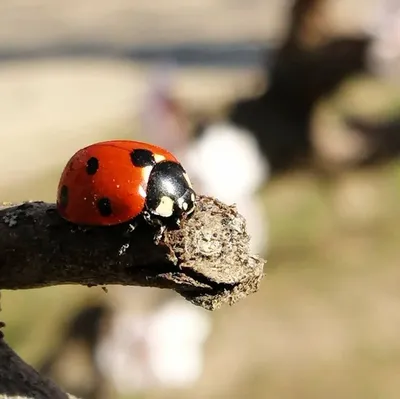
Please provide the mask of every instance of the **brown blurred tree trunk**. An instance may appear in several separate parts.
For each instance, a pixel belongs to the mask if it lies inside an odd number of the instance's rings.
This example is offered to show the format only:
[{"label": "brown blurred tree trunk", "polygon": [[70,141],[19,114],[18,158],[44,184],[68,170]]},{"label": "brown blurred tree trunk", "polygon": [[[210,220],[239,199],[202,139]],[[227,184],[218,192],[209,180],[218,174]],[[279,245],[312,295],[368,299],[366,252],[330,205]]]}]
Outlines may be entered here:
[{"label": "brown blurred tree trunk", "polygon": [[326,29],[327,25],[324,16],[323,8],[326,3],[326,0],[298,0],[294,2],[291,14],[291,21],[286,41],[284,45],[288,45],[290,43],[295,43],[303,47],[312,47],[321,42],[326,36]]},{"label": "brown blurred tree trunk", "polygon": [[[326,8],[327,0],[296,0],[293,5],[288,23],[288,32],[276,54],[270,68],[266,67],[269,83],[267,89],[258,97],[237,102],[232,108],[230,116],[233,122],[253,132],[263,152],[269,160],[273,174],[307,164],[312,160],[311,119],[315,105],[321,98],[329,95],[348,77],[365,69],[365,57],[369,42],[369,38],[365,36],[357,37],[353,36],[333,37]],[[269,58],[265,64],[270,65]]]}]

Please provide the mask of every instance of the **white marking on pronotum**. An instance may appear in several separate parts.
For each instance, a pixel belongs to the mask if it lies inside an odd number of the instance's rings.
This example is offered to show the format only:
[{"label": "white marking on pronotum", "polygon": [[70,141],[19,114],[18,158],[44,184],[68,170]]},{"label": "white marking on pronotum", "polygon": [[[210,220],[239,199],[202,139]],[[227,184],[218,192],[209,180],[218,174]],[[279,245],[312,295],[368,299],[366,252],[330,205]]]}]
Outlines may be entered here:
[{"label": "white marking on pronotum", "polygon": [[138,191],[139,189],[139,195],[144,198],[146,197],[146,192],[144,188],[140,185]]},{"label": "white marking on pronotum", "polygon": [[154,166],[147,166],[143,168],[142,169],[142,174],[143,180],[147,182],[148,180],[153,167]]},{"label": "white marking on pronotum", "polygon": [[190,188],[194,188],[192,186],[192,184],[187,173],[185,172],[184,171],[183,175],[188,184]]},{"label": "white marking on pronotum", "polygon": [[154,154],[154,158],[156,163],[158,163],[164,160],[165,160],[165,156],[164,156],[160,154]]},{"label": "white marking on pronotum", "polygon": [[161,199],[159,204],[155,211],[159,215],[163,217],[168,217],[172,216],[173,212],[173,205],[174,205],[173,201],[170,197],[164,196]]},{"label": "white marking on pronotum", "polygon": [[[191,193],[191,201],[192,201],[190,209],[189,209],[185,209],[187,212],[187,214],[191,214],[194,211],[195,207],[195,194],[193,193]],[[187,208],[188,208],[188,204],[186,202]]]}]

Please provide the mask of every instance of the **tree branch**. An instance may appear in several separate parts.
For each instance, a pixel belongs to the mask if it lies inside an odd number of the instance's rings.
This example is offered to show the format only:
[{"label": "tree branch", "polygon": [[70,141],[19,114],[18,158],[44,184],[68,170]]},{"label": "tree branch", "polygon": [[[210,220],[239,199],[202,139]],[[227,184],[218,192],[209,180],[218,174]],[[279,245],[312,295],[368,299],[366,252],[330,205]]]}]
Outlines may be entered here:
[{"label": "tree branch", "polygon": [[142,225],[127,237],[127,225],[87,228],[77,227],[60,218],[54,205],[41,202],[28,202],[18,206],[8,207],[0,210],[0,289],[24,289],[63,284],[104,285],[114,284],[143,286],[173,289],[191,302],[210,310],[218,309],[224,303],[232,304],[258,289],[263,275],[263,260],[249,253],[249,239],[243,217],[238,214],[235,208],[208,197],[199,197],[197,209],[191,217],[183,221],[180,229],[167,231],[157,245],[153,238],[154,233],[148,226]]},{"label": "tree branch", "polygon": [[[249,241],[244,220],[234,208],[211,198],[199,197],[197,209],[191,217],[183,221],[180,229],[166,232],[158,244],[153,241],[154,232],[145,224],[127,236],[127,226],[84,228],[73,225],[60,218],[54,205],[41,202],[28,202],[18,206],[0,206],[0,289],[23,289],[63,284],[104,285],[110,284],[133,285],[173,289],[191,302],[210,310],[218,309],[224,303],[232,304],[258,289],[263,276],[263,260],[249,253]],[[74,397],[63,392],[51,381],[41,376],[14,353],[5,342],[0,330],[0,399],[20,398],[25,399],[42,398],[65,399]]]},{"label": "tree branch", "polygon": [[[46,398],[57,399],[76,399],[75,397],[64,392],[48,379],[42,376],[35,370],[27,364],[17,355],[12,350],[3,340],[1,330],[0,332],[0,399],[42,399]],[[4,324],[0,322],[0,329]]]}]

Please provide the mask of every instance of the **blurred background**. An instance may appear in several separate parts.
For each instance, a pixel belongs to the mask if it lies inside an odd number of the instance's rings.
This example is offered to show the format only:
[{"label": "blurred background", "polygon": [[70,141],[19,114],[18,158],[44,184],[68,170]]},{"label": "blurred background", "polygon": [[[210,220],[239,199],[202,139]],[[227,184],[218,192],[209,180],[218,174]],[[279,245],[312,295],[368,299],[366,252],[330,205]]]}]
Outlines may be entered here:
[{"label": "blurred background", "polygon": [[230,307],[211,313],[186,303],[179,295],[154,289],[111,286],[107,295],[99,288],[65,286],[3,293],[1,318],[8,324],[5,331],[8,342],[23,358],[71,392],[86,399],[243,398],[397,398],[400,394],[400,231],[400,0],[241,0],[98,1],[2,0],[0,4],[0,130],[3,144],[0,160],[1,201],[55,200],[57,181],[66,162],[81,147],[103,139],[126,138],[153,142],[171,150],[181,159],[199,192],[212,195],[228,203],[235,203],[247,219],[253,252],[267,257],[266,274],[261,291]]}]

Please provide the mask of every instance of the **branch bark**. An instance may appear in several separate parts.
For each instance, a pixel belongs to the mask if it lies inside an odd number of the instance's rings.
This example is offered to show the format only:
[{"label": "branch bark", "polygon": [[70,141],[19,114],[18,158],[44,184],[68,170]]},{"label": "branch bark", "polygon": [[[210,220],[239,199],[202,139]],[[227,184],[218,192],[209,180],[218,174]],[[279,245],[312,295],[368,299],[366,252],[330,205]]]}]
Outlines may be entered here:
[{"label": "branch bark", "polygon": [[63,284],[80,284],[90,286],[115,284],[144,286],[173,289],[191,302],[210,310],[218,309],[224,303],[231,304],[257,290],[263,276],[263,260],[249,253],[249,240],[244,219],[237,212],[235,208],[208,197],[199,197],[198,208],[191,217],[183,221],[180,229],[167,231],[158,244],[154,242],[152,230],[143,224],[127,237],[127,225],[105,227],[83,228],[71,224],[59,217],[54,204],[39,202],[30,202],[0,210],[0,289],[28,289]]},{"label": "branch bark", "polygon": [[[28,202],[20,205],[0,207],[0,289],[28,289],[63,284],[80,284],[89,286],[114,284],[143,286],[173,289],[194,304],[213,310],[225,304],[232,304],[258,290],[263,276],[264,260],[249,253],[249,240],[244,219],[237,212],[235,206],[228,206],[212,198],[199,197],[197,209],[191,217],[183,221],[180,229],[166,231],[158,244],[153,240],[154,232],[145,224],[127,236],[127,226],[82,228],[71,224],[59,217],[54,204],[39,202]],[[75,398],[63,392],[51,381],[41,376],[14,353],[4,340],[0,330],[0,399],[21,398],[45,398]]]},{"label": "branch bark", "polygon": [[[27,364],[6,344],[2,338],[2,334],[0,331],[0,399],[51,399],[78,399],[64,392],[48,379],[42,376],[35,370]],[[0,323],[0,327],[3,327],[2,323]]]}]

